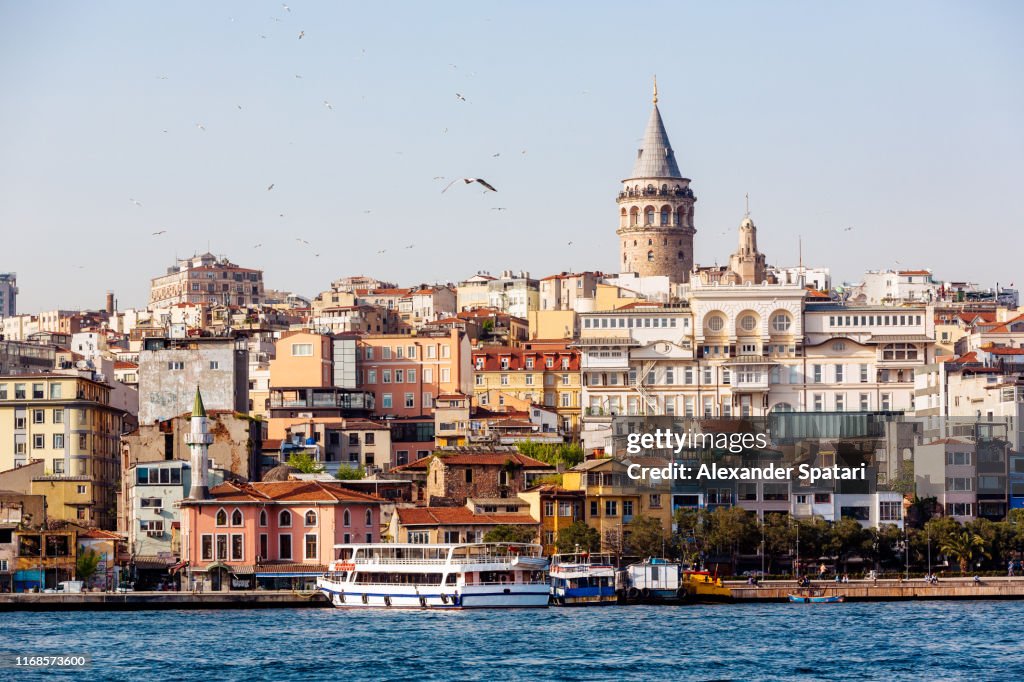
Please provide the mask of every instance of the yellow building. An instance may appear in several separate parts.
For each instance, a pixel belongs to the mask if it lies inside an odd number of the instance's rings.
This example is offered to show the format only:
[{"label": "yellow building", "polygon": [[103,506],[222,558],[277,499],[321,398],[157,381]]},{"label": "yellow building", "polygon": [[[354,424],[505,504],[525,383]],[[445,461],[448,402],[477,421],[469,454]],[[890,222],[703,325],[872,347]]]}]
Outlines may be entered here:
[{"label": "yellow building", "polygon": [[586,493],[586,518],[588,525],[600,532],[603,551],[622,553],[628,546],[629,524],[637,515],[657,518],[666,534],[670,531],[672,519],[670,482],[630,478],[627,472],[628,464],[619,460],[607,458],[586,461],[563,473],[562,487],[567,490],[580,490]]},{"label": "yellow building", "polygon": [[548,555],[558,553],[557,544],[560,532],[578,521],[585,521],[586,494],[580,490],[567,490],[556,484],[543,484],[521,492],[518,496],[529,504],[531,516],[539,522],[540,532],[539,540],[543,547],[543,554]]},{"label": "yellow building", "polygon": [[47,495],[49,518],[73,521],[79,524],[113,529],[116,521],[116,492],[120,471],[118,461],[119,443],[125,411],[110,405],[111,386],[77,374],[0,375],[0,443],[9,444],[0,450],[0,470],[7,470],[36,459],[44,461],[44,475],[32,478],[31,493]]},{"label": "yellow building", "polygon": [[553,409],[558,413],[561,432],[575,437],[579,430],[581,391],[581,377],[579,363],[579,351],[570,347],[566,341],[531,341],[519,348],[505,347],[486,347],[472,351],[474,375],[474,395],[478,405],[492,409],[501,409],[489,404],[488,393],[492,390]]}]

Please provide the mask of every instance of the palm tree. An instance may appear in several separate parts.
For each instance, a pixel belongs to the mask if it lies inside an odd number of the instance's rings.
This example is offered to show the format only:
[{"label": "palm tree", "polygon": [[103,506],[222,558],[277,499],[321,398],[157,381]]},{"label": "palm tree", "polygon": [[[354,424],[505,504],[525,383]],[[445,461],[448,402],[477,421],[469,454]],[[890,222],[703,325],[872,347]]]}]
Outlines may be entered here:
[{"label": "palm tree", "polygon": [[988,558],[989,554],[984,549],[986,541],[978,534],[964,531],[958,534],[952,534],[940,547],[940,551],[958,560],[962,575],[966,574],[970,562],[975,557],[975,553]]}]

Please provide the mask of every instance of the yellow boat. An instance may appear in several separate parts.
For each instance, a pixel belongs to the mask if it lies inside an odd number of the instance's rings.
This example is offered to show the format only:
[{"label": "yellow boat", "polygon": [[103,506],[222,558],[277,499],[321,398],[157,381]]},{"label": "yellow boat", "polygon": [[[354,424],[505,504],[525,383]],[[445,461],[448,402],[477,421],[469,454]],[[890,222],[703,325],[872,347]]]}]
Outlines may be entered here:
[{"label": "yellow boat", "polygon": [[717,602],[732,601],[733,597],[731,589],[724,586],[721,579],[716,576],[712,576],[708,571],[683,570],[682,575],[682,583],[691,602]]}]

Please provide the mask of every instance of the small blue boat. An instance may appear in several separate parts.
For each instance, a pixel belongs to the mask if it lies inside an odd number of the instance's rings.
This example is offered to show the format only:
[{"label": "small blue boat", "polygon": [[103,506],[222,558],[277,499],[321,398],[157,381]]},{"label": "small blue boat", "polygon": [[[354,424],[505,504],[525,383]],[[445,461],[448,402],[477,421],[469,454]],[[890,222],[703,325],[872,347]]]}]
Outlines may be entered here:
[{"label": "small blue boat", "polygon": [[787,595],[791,603],[840,603],[844,601],[845,597],[841,595],[826,595],[823,590],[809,590],[804,593],[791,593]]}]

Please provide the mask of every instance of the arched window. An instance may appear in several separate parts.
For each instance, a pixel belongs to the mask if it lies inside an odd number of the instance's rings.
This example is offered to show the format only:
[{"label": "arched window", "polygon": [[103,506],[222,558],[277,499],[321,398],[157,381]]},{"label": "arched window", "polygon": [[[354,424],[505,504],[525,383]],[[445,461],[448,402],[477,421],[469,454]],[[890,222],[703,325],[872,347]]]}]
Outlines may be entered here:
[{"label": "arched window", "polygon": [[792,321],[789,315],[784,312],[779,312],[772,315],[771,322],[772,331],[779,333],[784,333],[789,331],[792,325]]},{"label": "arched window", "polygon": [[348,528],[351,524],[351,517],[349,509],[345,509],[343,515],[343,526]]},{"label": "arched window", "polygon": [[686,212],[684,207],[680,207],[677,211],[677,215],[676,224],[681,226],[686,224],[685,220]]},{"label": "arched window", "polygon": [[216,514],[215,522],[217,526],[228,526],[228,519],[227,512],[223,509],[219,509]]},{"label": "arched window", "polygon": [[784,412],[791,412],[795,410],[792,405],[788,403],[784,402],[780,402],[775,405],[771,408],[771,412],[777,412],[775,413]]},{"label": "arched window", "polygon": [[720,314],[712,314],[705,318],[705,329],[707,333],[713,334],[717,334],[723,331],[725,327],[725,318]]},{"label": "arched window", "polygon": [[243,516],[242,512],[238,509],[234,509],[231,516],[231,526],[239,526],[243,525]]},{"label": "arched window", "polygon": [[630,225],[635,226],[639,223],[639,208],[634,206],[630,211]]},{"label": "arched window", "polygon": [[648,246],[653,246],[653,239],[648,239]]},{"label": "arched window", "polygon": [[653,251],[649,251],[647,254],[647,258],[648,262],[654,262],[655,259]]},{"label": "arched window", "polygon": [[655,215],[655,211],[653,207],[647,207],[645,210],[645,225],[650,226],[654,225]]},{"label": "arched window", "polygon": [[373,524],[372,517],[372,511],[368,508],[365,513],[365,525],[370,528]]},{"label": "arched window", "polygon": [[748,313],[749,314],[742,315],[739,320],[738,325],[741,331],[748,333],[755,331],[758,324],[757,318],[754,314]]},{"label": "arched window", "polygon": [[684,252],[682,251],[678,251],[678,258],[680,259],[684,259]]},{"label": "arched window", "polygon": [[268,519],[267,515],[266,510],[260,510],[259,519],[259,525],[262,527],[267,527]]},{"label": "arched window", "polygon": [[286,510],[282,510],[279,515],[279,527],[291,527],[292,523],[292,516],[290,511]]},{"label": "arched window", "polygon": [[628,259],[626,254],[623,254],[623,262],[626,263]]},{"label": "arched window", "polygon": [[663,193],[667,192],[668,188],[667,184],[662,184],[661,188],[661,192]]},{"label": "arched window", "polygon": [[671,210],[668,206],[664,206],[661,210],[660,215],[660,226],[668,226],[670,223]]},{"label": "arched window", "polygon": [[663,246],[667,246],[668,242],[667,238],[664,238],[663,241]]},{"label": "arched window", "polygon": [[311,510],[306,513],[304,518],[304,522],[306,526],[315,526],[317,522],[317,515],[315,511]]},{"label": "arched window", "polygon": [[626,208],[622,207],[620,214],[620,227],[626,227],[628,222],[628,216]]}]

